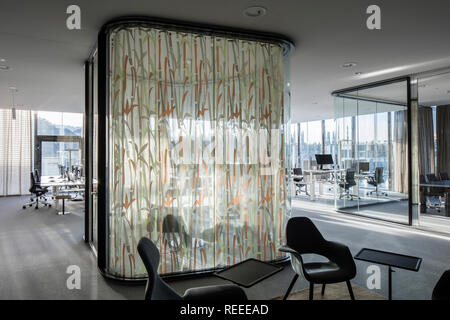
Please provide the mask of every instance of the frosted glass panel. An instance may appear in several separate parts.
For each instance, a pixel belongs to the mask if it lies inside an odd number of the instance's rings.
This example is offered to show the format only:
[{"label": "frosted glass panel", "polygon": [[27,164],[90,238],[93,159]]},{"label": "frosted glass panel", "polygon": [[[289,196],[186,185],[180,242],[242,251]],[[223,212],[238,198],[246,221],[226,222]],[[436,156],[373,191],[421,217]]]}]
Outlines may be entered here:
[{"label": "frosted glass panel", "polygon": [[109,38],[110,62],[109,79],[110,97],[109,170],[109,272],[122,277],[140,277],[146,274],[136,250],[137,243],[141,237],[148,237],[156,243],[161,253],[160,274],[197,271],[234,264],[251,257],[268,261],[284,257],[277,249],[285,240],[285,224],[290,214],[290,197],[284,170],[289,167],[288,153],[289,133],[289,96],[287,91],[286,64],[281,45],[138,27],[112,29]]}]

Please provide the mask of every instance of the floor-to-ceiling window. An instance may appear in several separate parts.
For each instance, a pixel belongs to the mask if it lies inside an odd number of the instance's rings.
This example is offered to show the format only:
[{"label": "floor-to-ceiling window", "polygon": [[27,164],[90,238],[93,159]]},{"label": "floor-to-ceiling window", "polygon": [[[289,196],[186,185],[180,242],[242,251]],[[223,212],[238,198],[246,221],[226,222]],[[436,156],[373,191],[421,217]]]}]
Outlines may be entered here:
[{"label": "floor-to-ceiling window", "polygon": [[34,148],[35,152],[35,168],[38,169],[43,176],[56,176],[61,174],[61,168],[70,168],[82,165],[82,157],[83,113],[54,112],[38,111],[35,114],[35,144]]}]

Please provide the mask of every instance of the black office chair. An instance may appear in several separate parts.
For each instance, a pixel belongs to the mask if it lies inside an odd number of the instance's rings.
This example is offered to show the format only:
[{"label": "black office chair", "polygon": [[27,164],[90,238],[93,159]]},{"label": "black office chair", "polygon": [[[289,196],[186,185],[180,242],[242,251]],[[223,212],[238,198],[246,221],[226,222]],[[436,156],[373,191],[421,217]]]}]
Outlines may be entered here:
[{"label": "black office chair", "polygon": [[441,172],[439,175],[441,181],[445,181],[450,180],[450,178],[447,172]]},{"label": "black office chair", "polygon": [[[299,275],[303,275],[310,284],[309,299],[313,300],[314,284],[322,284],[322,296],[325,292],[325,288],[326,284],[342,282],[346,282],[351,299],[355,300],[350,282],[356,275],[356,267],[351,253],[348,247],[339,243],[325,240],[319,231],[310,219],[306,217],[296,217],[289,219],[287,225],[287,245],[278,250],[291,254],[291,265],[296,273],[284,297],[287,298]],[[313,262],[303,263],[302,254],[317,254],[325,257],[330,261],[326,262]]]},{"label": "black office chair", "polygon": [[[41,184],[41,177],[38,169],[35,169],[34,172],[34,176],[36,184],[42,189],[46,191],[46,193],[50,191],[48,188],[49,187],[42,187]],[[48,197],[44,195],[40,197],[43,200],[48,201]],[[54,199],[54,197],[52,196],[48,196],[52,199]]]},{"label": "black office chair", "polygon": [[350,193],[350,189],[351,187],[356,186],[355,174],[355,170],[353,169],[346,169],[345,179],[340,181],[339,184],[340,188],[344,190],[344,193],[341,192],[339,198],[340,200],[343,197],[350,198],[348,199],[352,200],[355,198],[359,199],[359,195],[354,195]]},{"label": "black office chair", "polygon": [[[52,207],[51,206],[51,204],[47,203],[47,199],[46,199],[45,195],[48,191],[48,189],[46,188],[41,188],[36,182],[35,176],[33,172],[30,173],[31,181],[31,186],[29,190],[30,193],[35,195],[34,196],[30,198],[30,202],[28,202],[23,205],[23,209],[26,209],[27,206],[30,207],[35,204],[35,209],[39,209],[39,205]],[[40,198],[43,201],[39,202]]]},{"label": "black office chair", "polygon": [[[296,195],[301,194],[301,192],[303,192],[307,195],[309,195],[307,189],[307,184],[304,179],[303,175],[302,170],[301,168],[294,168],[293,171],[293,173],[296,177],[293,178],[293,181],[296,187]],[[301,189],[304,188],[303,190]]]},{"label": "black office chair", "polygon": [[145,293],[145,300],[184,300],[207,301],[235,300],[244,301],[248,299],[243,289],[236,285],[222,285],[201,287],[188,289],[183,296],[180,296],[161,279],[157,272],[160,258],[159,252],[155,244],[149,239],[144,237],[140,239],[137,249],[148,273],[148,278]]},{"label": "black office chair", "polygon": [[432,300],[450,300],[450,270],[446,270],[442,275],[435,286],[432,293]]},{"label": "black office chair", "polygon": [[375,172],[373,176],[368,176],[367,179],[367,183],[375,187],[374,191],[367,192],[367,195],[371,195],[375,192],[376,197],[377,196],[381,195],[383,196],[387,196],[389,195],[385,192],[380,192],[379,190],[379,186],[383,183],[385,182],[383,175],[384,168],[382,167],[375,167]]}]

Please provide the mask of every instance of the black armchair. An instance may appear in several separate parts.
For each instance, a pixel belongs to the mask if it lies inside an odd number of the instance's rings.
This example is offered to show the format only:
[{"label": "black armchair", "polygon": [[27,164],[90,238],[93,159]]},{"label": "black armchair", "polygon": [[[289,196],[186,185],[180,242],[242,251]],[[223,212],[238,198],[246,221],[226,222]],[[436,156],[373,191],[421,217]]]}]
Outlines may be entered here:
[{"label": "black armchair", "polygon": [[160,258],[159,252],[155,244],[149,238],[141,238],[138,244],[138,252],[146,268],[148,274],[148,278],[145,293],[145,300],[183,300],[206,301],[235,300],[244,301],[248,299],[243,289],[236,285],[224,285],[200,287],[188,289],[183,296],[179,295],[164,282],[159,276],[157,272]]},{"label": "black armchair", "polygon": [[432,300],[450,300],[450,270],[446,270],[442,275],[435,286],[432,293]]},{"label": "black armchair", "polygon": [[[313,300],[314,284],[322,284],[322,296],[325,292],[326,284],[331,283],[346,282],[351,299],[355,300],[350,282],[356,275],[356,266],[350,251],[347,246],[339,243],[325,240],[319,231],[310,219],[306,217],[294,217],[289,220],[287,224],[287,245],[278,250],[291,254],[291,265],[296,273],[284,297],[286,300],[299,275],[303,275],[306,280],[310,282],[309,300]],[[317,254],[323,256],[329,260],[328,262],[303,262],[302,254]]]}]

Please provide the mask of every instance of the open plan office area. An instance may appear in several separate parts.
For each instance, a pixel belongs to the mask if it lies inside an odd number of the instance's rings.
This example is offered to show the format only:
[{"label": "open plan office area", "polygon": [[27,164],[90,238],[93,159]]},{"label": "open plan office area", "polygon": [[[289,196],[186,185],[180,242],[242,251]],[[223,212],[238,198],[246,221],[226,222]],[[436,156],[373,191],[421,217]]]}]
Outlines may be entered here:
[{"label": "open plan office area", "polygon": [[[0,300],[177,300],[207,305],[212,302],[262,300],[274,308],[285,300],[421,300],[450,300],[450,42],[445,40],[450,6],[437,1],[408,3],[407,13],[391,1],[381,1],[376,7],[354,0],[340,6],[331,0],[328,5],[342,20],[323,12],[313,1],[205,1],[130,1],[80,1],[75,5],[63,2],[41,1],[39,5],[26,0],[3,4],[0,13],[0,223]],[[405,28],[401,22],[417,14],[421,22]],[[368,26],[377,21],[377,10],[384,12],[381,29]]]}]

